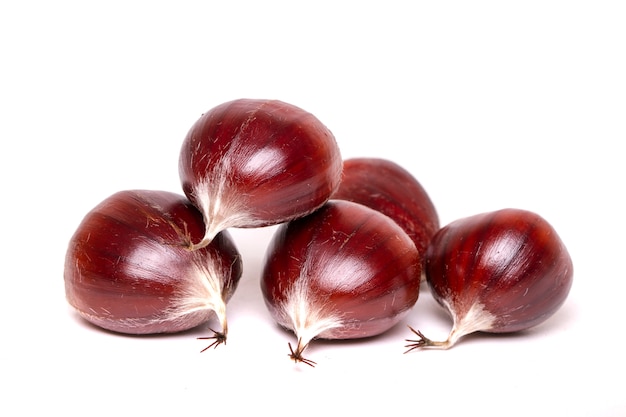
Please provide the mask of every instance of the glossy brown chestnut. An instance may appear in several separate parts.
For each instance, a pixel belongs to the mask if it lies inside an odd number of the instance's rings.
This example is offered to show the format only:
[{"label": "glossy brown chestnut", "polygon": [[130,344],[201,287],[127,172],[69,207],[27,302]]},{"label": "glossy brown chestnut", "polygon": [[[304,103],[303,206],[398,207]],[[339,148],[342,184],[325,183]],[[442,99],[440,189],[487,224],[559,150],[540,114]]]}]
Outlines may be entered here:
[{"label": "glossy brown chestnut", "polygon": [[307,216],[279,226],[268,248],[261,283],[262,294],[271,315],[279,325],[294,332],[297,338],[297,347],[291,350],[291,358],[296,362],[315,363],[302,357],[302,353],[313,338],[334,339],[362,338],[382,334],[400,321],[418,300],[420,283],[421,259],[413,243],[405,232],[393,220],[379,212],[360,204],[342,200],[330,200],[322,208]]},{"label": "glossy brown chestnut", "polygon": [[227,329],[226,303],[235,291],[242,273],[242,260],[234,243],[226,231],[218,234],[211,244],[197,251],[189,250],[190,241],[202,238],[204,231],[202,215],[184,196],[164,191],[128,190],[113,194],[90,211],[84,218],[71,238],[66,255],[64,276],[67,299],[80,315],[93,324],[112,331],[131,334],[170,333],[189,329],[206,322],[216,315],[223,329],[215,334],[217,344],[225,341]]},{"label": "glossy brown chestnut", "polygon": [[424,188],[409,171],[392,161],[381,158],[352,158],[344,161],[343,167],[342,180],[339,187],[332,197],[334,199],[341,199],[356,202],[377,210],[390,217],[400,225],[414,242],[420,254],[424,254],[430,240],[440,227],[438,214],[432,201]]},{"label": "glossy brown chestnut", "polygon": [[457,220],[442,228],[433,238],[425,255],[424,265],[426,278],[434,297],[450,314],[453,320],[453,327],[447,340],[442,342],[436,342],[426,338],[421,332],[413,330],[419,337],[415,340],[409,340],[408,350],[423,347],[450,348],[463,336],[477,331],[499,333],[520,331],[538,325],[553,315],[567,299],[573,280],[573,264],[567,249],[553,227],[544,219],[535,213],[518,209],[504,209]]},{"label": "glossy brown chestnut", "polygon": [[257,227],[273,225],[306,215],[323,205],[337,187],[341,178],[342,161],[339,149],[333,134],[313,115],[293,105],[276,100],[240,99],[221,104],[202,115],[189,131],[182,146],[179,162],[180,176],[184,192],[203,214],[207,226],[202,242],[194,242],[195,247],[201,247],[209,242],[219,232],[229,227]]}]

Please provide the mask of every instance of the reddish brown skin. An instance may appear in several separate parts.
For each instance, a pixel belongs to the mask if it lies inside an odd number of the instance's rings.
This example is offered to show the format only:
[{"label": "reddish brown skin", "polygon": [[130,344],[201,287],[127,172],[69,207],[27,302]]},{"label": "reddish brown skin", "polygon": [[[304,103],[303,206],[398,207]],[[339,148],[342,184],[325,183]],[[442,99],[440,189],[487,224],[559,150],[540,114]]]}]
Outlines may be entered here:
[{"label": "reddish brown skin", "polygon": [[156,317],[169,307],[172,297],[180,292],[181,272],[192,262],[207,262],[211,258],[220,260],[222,270],[230,272],[224,279],[223,293],[227,301],[232,295],[242,274],[242,262],[238,251],[228,233],[223,232],[208,246],[193,253],[186,248],[190,243],[190,239],[198,239],[205,233],[201,214],[184,196],[163,191],[130,190],[116,193],[105,200],[87,214],[72,237],[66,254],[64,278],[67,298],[70,304],[80,312],[90,315],[88,319],[97,325],[117,332],[139,334],[176,332],[192,328],[207,320],[206,316],[198,315],[183,322],[146,324],[135,327],[127,326],[128,320],[144,323]]},{"label": "reddish brown skin", "polygon": [[425,275],[435,298],[442,306],[445,299],[449,300],[457,316],[462,317],[475,300],[482,303],[488,311],[498,318],[496,325],[491,329],[485,330],[494,333],[519,331],[539,324],[554,314],[566,300],[573,281],[573,264],[566,247],[551,225],[535,213],[517,209],[504,209],[458,220],[442,228],[433,238],[425,256]]},{"label": "reddish brown skin", "polygon": [[[332,132],[310,113],[296,106],[276,100],[240,99],[221,104],[202,115],[189,131],[183,143],[180,155],[179,169],[183,190],[192,202],[198,206],[198,198],[193,187],[204,178],[218,178],[227,175],[229,180],[224,195],[235,195],[244,201],[245,210],[260,221],[254,225],[238,224],[237,227],[255,227],[276,224],[307,214],[324,204],[338,185],[341,178],[342,161],[339,149]],[[272,163],[261,169],[250,172],[244,169],[246,162],[261,152],[272,155]]]},{"label": "reddish brown skin", "polygon": [[[280,226],[269,246],[261,282],[261,289],[267,306],[273,317],[281,324],[277,308],[279,304],[285,300],[287,291],[294,284],[305,264],[309,263],[311,272],[309,286],[317,301],[326,300],[331,309],[343,315],[348,324],[323,338],[342,339],[366,337],[382,333],[397,323],[417,301],[419,294],[421,267],[420,257],[413,243],[399,226],[386,216],[370,208],[351,202],[339,200],[331,200],[317,211],[305,217]],[[323,271],[335,279],[322,280]]]},{"label": "reddish brown skin", "polygon": [[430,240],[440,227],[438,214],[434,205],[426,191],[411,173],[396,163],[382,158],[352,158],[344,161],[343,167],[342,180],[337,191],[333,194],[332,198],[356,202],[377,210],[393,219],[400,225],[414,242],[420,254],[424,254]]}]

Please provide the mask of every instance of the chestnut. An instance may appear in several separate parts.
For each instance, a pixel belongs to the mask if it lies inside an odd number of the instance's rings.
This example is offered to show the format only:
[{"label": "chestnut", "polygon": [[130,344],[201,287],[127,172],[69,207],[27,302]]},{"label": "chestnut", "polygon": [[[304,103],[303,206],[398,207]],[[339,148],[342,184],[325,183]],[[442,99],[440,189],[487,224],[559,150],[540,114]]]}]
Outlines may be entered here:
[{"label": "chestnut", "polygon": [[314,365],[314,362],[301,356],[313,338],[334,339],[355,339],[378,335],[388,330],[404,318],[417,301],[420,287],[421,258],[414,244],[401,227],[390,218],[375,210],[354,202],[331,199],[318,210],[304,217],[280,225],[269,244],[261,279],[261,290],[270,314],[279,325],[295,333],[298,345],[293,349],[290,344],[290,356],[294,361]]},{"label": "chestnut", "polygon": [[242,259],[227,230],[218,234],[209,245],[195,251],[189,250],[190,242],[200,239],[204,233],[204,225],[201,213],[182,195],[164,191],[142,190],[126,190],[111,195],[87,213],[70,240],[65,259],[64,277],[67,300],[83,318],[99,327],[116,332],[132,334],[171,333],[186,330],[204,323],[216,315],[223,329],[214,335],[216,345],[225,341],[227,332],[226,304],[235,291],[242,273]]},{"label": "chestnut", "polygon": [[342,179],[338,189],[332,195],[332,199],[342,199],[359,203],[379,211],[396,221],[405,231],[414,242],[420,254],[424,253],[432,237],[440,227],[438,214],[434,204],[425,189],[415,177],[407,170],[395,162],[383,158],[367,157],[345,159],[343,163]]},{"label": "chestnut", "polygon": [[238,99],[218,105],[202,115],[190,129],[181,147],[179,162],[180,177],[184,193],[203,215],[206,228],[202,241],[193,241],[195,249],[208,244],[217,233],[230,227],[258,227],[274,225],[303,216],[322,206],[338,186],[341,178],[342,161],[339,149],[332,132],[313,115],[298,107],[278,100],[256,99]]},{"label": "chestnut", "polygon": [[428,339],[419,331],[410,328],[419,338],[408,341],[408,351],[422,347],[446,349],[451,347],[463,336],[474,332],[505,333],[528,329],[543,322],[553,315],[565,302],[573,282],[573,265],[572,260],[564,244],[554,228],[538,214],[525,210],[509,208],[472,216],[454,221],[438,231],[433,238],[425,254],[424,270],[428,284],[436,301],[447,310],[453,320],[453,326],[447,340],[441,342]]}]

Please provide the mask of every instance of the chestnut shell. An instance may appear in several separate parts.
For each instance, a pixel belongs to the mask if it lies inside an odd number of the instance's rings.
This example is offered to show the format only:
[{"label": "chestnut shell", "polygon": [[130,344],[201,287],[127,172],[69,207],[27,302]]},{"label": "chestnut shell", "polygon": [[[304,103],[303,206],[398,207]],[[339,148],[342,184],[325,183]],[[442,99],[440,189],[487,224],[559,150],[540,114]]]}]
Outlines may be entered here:
[{"label": "chestnut shell", "polygon": [[529,211],[509,208],[460,219],[445,226],[435,234],[425,255],[424,264],[426,279],[437,302],[449,310],[457,322],[462,321],[470,310],[478,305],[493,318],[491,325],[474,330],[497,333],[518,331],[538,325],[554,314],[566,300],[573,282],[573,263],[567,249],[555,230],[545,219]]},{"label": "chestnut shell", "polygon": [[261,281],[262,294],[272,316],[281,326],[299,332],[296,320],[285,306],[292,302],[293,290],[299,285],[306,288],[306,296],[298,301],[307,305],[296,307],[300,311],[316,311],[320,313],[299,319],[308,325],[315,326],[314,319],[333,317],[339,319],[341,325],[323,330],[314,337],[329,339],[343,339],[367,337],[377,335],[389,329],[402,319],[418,300],[420,285],[421,259],[414,245],[405,232],[390,218],[375,210],[356,203],[340,200],[332,200],[312,214],[279,226],[268,248]]},{"label": "chestnut shell", "polygon": [[184,193],[203,213],[206,225],[205,241],[209,241],[214,234],[229,227],[259,227],[273,225],[306,215],[323,205],[338,186],[341,178],[342,162],[340,151],[332,132],[312,114],[296,106],[277,100],[255,99],[238,99],[218,105],[201,116],[189,131],[181,147],[179,163],[179,171]]},{"label": "chestnut shell", "polygon": [[356,202],[377,210],[393,219],[400,225],[414,242],[420,254],[423,255],[432,237],[440,227],[439,218],[435,206],[424,188],[412,174],[395,162],[383,158],[364,157],[346,159],[343,164],[342,180],[339,187],[333,195],[332,199],[341,199]]},{"label": "chestnut shell", "polygon": [[64,277],[67,300],[87,321],[106,329],[127,334],[171,333],[189,329],[209,320],[221,304],[229,300],[236,288],[242,273],[242,261],[236,246],[227,232],[220,233],[209,246],[195,251],[188,250],[192,240],[201,238],[205,230],[201,214],[184,196],[164,191],[140,190],[128,190],[116,193],[104,200],[86,215],[71,238],[66,253]]}]

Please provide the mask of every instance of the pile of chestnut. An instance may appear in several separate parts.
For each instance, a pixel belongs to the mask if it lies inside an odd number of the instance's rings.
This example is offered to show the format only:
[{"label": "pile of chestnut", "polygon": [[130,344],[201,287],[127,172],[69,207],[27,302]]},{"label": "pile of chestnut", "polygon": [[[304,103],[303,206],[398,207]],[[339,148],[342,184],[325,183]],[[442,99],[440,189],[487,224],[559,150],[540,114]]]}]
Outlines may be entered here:
[{"label": "pile of chestnut", "polygon": [[182,194],[152,190],[125,190],[108,197],[86,215],[71,238],[66,256],[64,276],[67,301],[88,321],[104,329],[127,334],[173,333],[183,331],[216,319],[221,327],[211,332],[209,348],[226,342],[228,331],[226,308],[242,276],[242,258],[228,229],[279,225],[267,248],[259,286],[271,317],[281,326],[295,333],[296,342],[289,345],[291,359],[313,366],[315,362],[302,356],[311,340],[364,338],[384,333],[403,319],[416,303],[424,281],[437,302],[448,311],[454,323],[446,341],[432,341],[410,326],[416,338],[407,340],[406,352],[423,347],[448,349],[463,336],[475,332],[513,332],[533,327],[553,315],[563,305],[572,284],[573,266],[568,251],[552,226],[539,215],[521,209],[506,209],[459,219],[441,228],[435,206],[422,186],[408,171],[391,161],[379,158],[342,159],[335,137],[315,116],[293,105],[275,100],[240,99],[221,104],[202,115],[190,129],[182,145],[179,162]]}]

